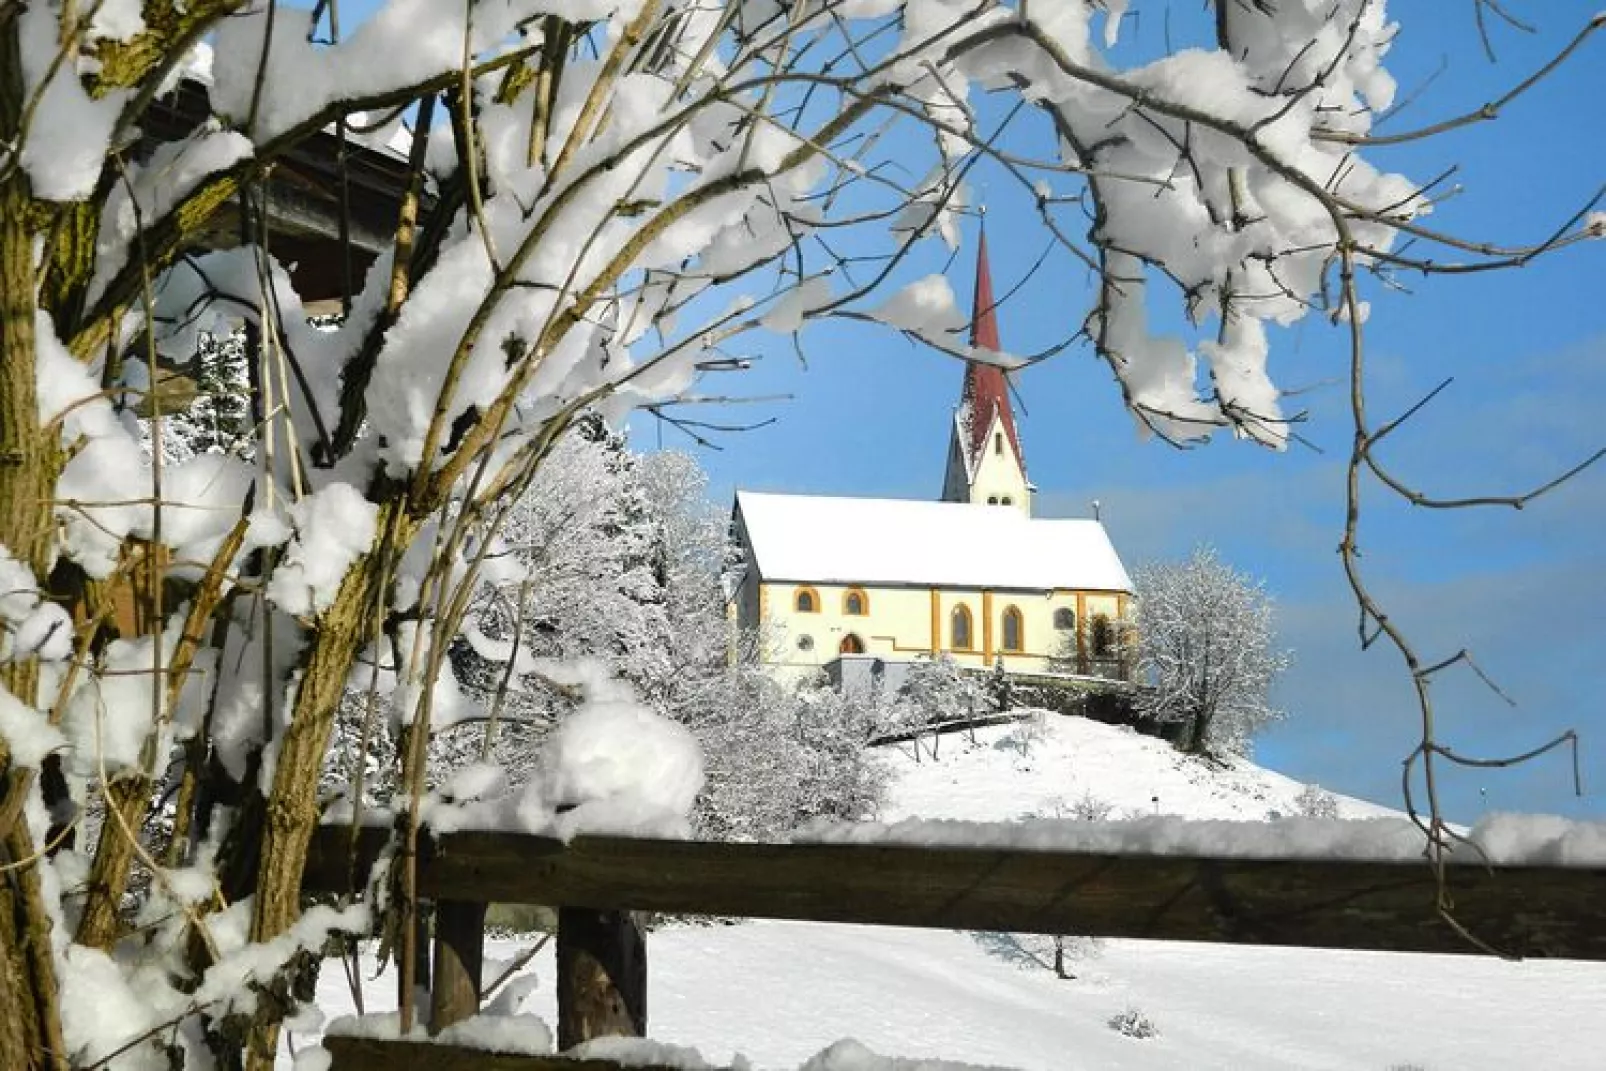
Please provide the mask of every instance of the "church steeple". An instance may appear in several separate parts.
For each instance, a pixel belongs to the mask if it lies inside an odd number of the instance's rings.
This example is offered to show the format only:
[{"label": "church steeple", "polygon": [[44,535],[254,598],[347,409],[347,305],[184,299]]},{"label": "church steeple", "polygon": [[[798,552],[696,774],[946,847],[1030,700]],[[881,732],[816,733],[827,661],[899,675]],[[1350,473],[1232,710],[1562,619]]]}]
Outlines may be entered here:
[{"label": "church steeple", "polygon": [[[1008,379],[1001,367],[982,361],[970,361],[966,365],[960,401],[955,417],[942,498],[947,501],[1014,506],[1030,517],[1030,492],[1023,451],[1010,400]],[[972,348],[998,353],[1001,349],[984,226],[978,244],[971,336]]]}]

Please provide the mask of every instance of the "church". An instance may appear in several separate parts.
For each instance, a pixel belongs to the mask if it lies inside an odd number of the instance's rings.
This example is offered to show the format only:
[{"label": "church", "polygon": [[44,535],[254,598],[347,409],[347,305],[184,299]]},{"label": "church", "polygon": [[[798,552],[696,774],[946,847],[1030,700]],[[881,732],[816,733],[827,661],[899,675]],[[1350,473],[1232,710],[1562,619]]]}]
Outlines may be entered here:
[{"label": "church", "polygon": [[[936,501],[736,492],[732,527],[747,568],[731,595],[737,628],[764,630],[764,660],[782,677],[798,678],[824,670],[838,682],[872,676],[895,683],[914,660],[947,657],[974,669],[1002,668],[1016,675],[1070,675],[1126,680],[1129,674],[1116,639],[1132,605],[1132,580],[1098,519],[1042,519],[1032,516],[1032,490],[1005,373],[995,365],[969,361],[954,416],[941,497]],[[975,348],[1001,351],[984,232],[979,245],[970,340]]]}]

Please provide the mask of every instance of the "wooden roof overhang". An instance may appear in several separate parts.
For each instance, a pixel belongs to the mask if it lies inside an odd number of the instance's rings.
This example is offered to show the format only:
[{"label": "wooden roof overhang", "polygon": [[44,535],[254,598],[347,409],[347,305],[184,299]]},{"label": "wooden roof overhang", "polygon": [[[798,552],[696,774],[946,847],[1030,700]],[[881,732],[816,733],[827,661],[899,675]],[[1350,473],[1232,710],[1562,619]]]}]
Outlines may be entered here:
[{"label": "wooden roof overhang", "polygon": [[[268,213],[267,246],[272,255],[290,271],[291,280],[309,311],[337,311],[342,294],[359,292],[367,272],[379,254],[391,246],[402,198],[408,185],[408,161],[404,156],[347,138],[342,151],[341,139],[331,130],[322,130],[289,149],[272,167],[266,183]],[[139,156],[148,155],[158,144],[184,139],[213,115],[205,85],[187,79],[172,93],[152,103],[143,118]],[[241,234],[239,204],[231,200],[215,212],[198,234],[196,248],[210,251],[238,246]],[[345,178],[345,210],[349,248],[349,277],[341,283],[348,255],[341,242],[342,170]],[[435,198],[426,190],[421,208],[427,210]]]}]

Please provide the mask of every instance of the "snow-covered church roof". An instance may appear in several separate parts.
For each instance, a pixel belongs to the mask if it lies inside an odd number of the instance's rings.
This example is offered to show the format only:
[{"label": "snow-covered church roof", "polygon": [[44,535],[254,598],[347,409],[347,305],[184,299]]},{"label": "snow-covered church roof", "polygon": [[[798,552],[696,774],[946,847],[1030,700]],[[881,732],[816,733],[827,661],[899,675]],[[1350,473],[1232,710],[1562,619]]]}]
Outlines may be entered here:
[{"label": "snow-covered church roof", "polygon": [[741,492],[736,495],[736,517],[746,530],[755,571],[764,581],[1034,590],[1058,589],[1132,591],[1131,581],[1102,524],[1092,519],[1030,519],[1016,509],[945,502]]}]

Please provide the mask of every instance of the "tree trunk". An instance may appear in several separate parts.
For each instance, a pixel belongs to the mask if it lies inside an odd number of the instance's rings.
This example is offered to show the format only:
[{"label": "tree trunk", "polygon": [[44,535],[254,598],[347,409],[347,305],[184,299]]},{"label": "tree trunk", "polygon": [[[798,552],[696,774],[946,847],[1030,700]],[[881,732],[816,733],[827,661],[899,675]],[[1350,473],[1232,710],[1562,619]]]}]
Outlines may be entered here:
[{"label": "tree trunk", "polygon": [[[300,914],[301,880],[310,840],[318,820],[317,787],[337,708],[351,666],[365,639],[372,634],[372,613],[393,559],[386,547],[405,547],[416,526],[405,513],[405,504],[393,497],[379,512],[380,547],[359,559],[348,571],[329,610],[319,616],[301,664],[302,670],[287,728],[281,740],[270,794],[266,802],[253,907],[252,942],[265,942],[284,933]],[[278,1020],[270,1015],[254,1024],[249,1039],[246,1066],[252,1071],[272,1071],[278,1040]],[[231,867],[249,867],[252,859],[239,857],[229,860]],[[244,836],[239,843],[249,844],[253,838]]]},{"label": "tree trunk", "polygon": [[[32,568],[36,577],[46,576],[52,493],[61,462],[58,438],[41,430],[37,410],[35,306],[31,239],[28,227],[30,196],[25,173],[19,168],[0,184],[0,545]],[[50,941],[51,922],[43,901],[32,834],[23,815],[22,801],[34,786],[33,771],[11,765],[8,747],[0,740],[0,883],[0,1066],[10,1069],[62,1068],[66,1067]],[[0,19],[0,142],[17,143],[24,106],[18,30],[14,11]],[[0,684],[27,705],[37,701],[38,666],[30,659],[0,666]]]}]

